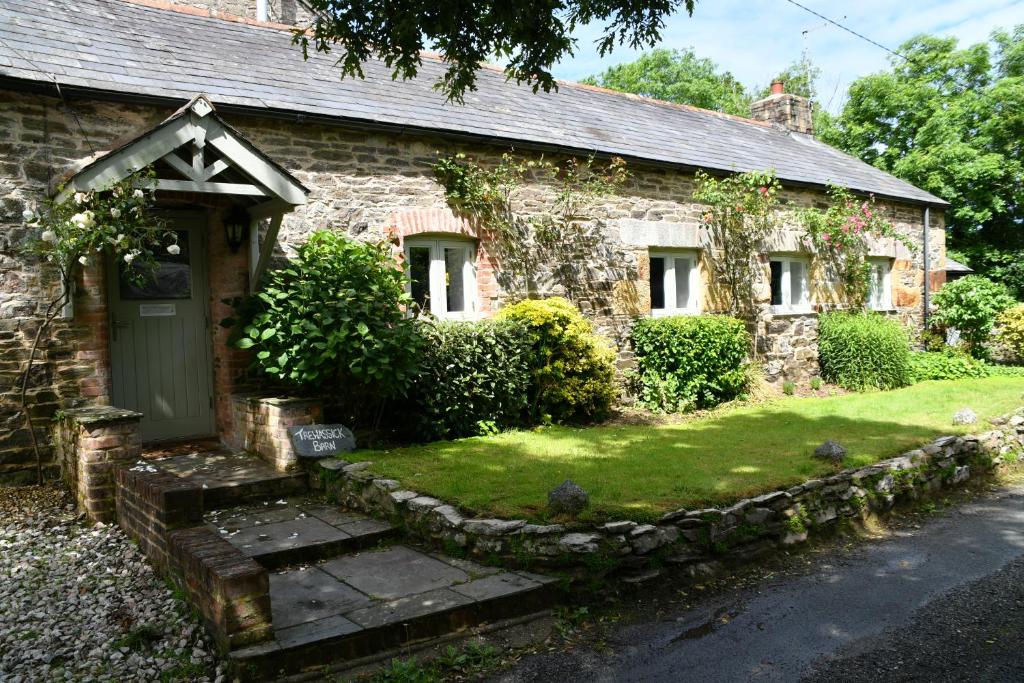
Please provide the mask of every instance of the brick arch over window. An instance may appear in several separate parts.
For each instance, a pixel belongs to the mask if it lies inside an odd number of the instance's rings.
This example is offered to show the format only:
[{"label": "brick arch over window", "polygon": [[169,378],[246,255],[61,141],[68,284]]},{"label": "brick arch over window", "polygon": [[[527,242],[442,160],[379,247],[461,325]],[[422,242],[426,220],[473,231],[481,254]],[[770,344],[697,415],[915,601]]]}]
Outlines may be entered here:
[{"label": "brick arch over window", "polygon": [[486,238],[486,234],[469,220],[458,216],[450,208],[425,208],[396,211],[392,215],[392,225],[395,233],[399,239],[399,247],[404,248],[405,238],[419,235],[450,235],[476,240],[476,275],[477,297],[480,313],[485,316],[490,316],[496,310],[499,291],[496,277],[497,267],[492,241]]}]

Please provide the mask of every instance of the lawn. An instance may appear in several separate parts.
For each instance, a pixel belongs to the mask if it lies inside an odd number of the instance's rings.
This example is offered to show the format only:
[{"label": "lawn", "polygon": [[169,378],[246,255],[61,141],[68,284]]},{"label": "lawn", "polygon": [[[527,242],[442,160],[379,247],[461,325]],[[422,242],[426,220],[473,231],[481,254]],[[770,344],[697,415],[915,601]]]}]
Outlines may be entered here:
[{"label": "lawn", "polygon": [[753,406],[726,407],[708,416],[671,425],[641,426],[554,427],[381,451],[362,451],[358,456],[374,462],[373,470],[401,481],[408,488],[452,502],[482,515],[544,519],[547,491],[570,478],[590,493],[589,519],[622,518],[650,520],[669,510],[724,504],[832,472],[832,467],[811,457],[815,447],[828,438],[837,440],[849,449],[848,466],[864,465],[909,450],[939,435],[984,430],[985,424],[956,428],[950,420],[958,408],[971,407],[983,421],[1023,406],[1024,378],[998,377],[983,379],[925,382],[900,390],[822,398],[784,398]]}]

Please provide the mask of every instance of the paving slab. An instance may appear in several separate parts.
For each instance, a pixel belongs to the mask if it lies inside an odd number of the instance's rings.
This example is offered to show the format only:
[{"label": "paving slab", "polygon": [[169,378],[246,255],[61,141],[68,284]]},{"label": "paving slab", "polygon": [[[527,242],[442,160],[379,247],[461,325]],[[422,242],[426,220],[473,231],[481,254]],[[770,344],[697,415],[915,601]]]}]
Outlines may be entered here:
[{"label": "paving slab", "polygon": [[475,601],[484,601],[506,596],[541,587],[543,584],[534,581],[516,573],[505,572],[453,586],[452,590]]},{"label": "paving slab", "polygon": [[277,630],[342,614],[371,604],[370,597],[337,580],[319,569],[310,567],[270,575],[270,590],[273,627]]},{"label": "paving slab", "polygon": [[298,647],[353,634],[363,630],[363,627],[339,615],[335,615],[313,621],[306,622],[275,631],[275,639],[282,648]]},{"label": "paving slab", "polygon": [[351,538],[351,535],[316,518],[304,517],[243,528],[234,533],[230,533],[224,537],[248,556],[254,557],[291,550],[295,550],[309,546],[342,541]]},{"label": "paving slab", "polygon": [[324,571],[369,595],[384,600],[389,600],[442,588],[467,581],[471,578],[467,572],[422,553],[401,545],[396,545],[382,551],[361,553],[337,558],[324,563],[320,567]]},{"label": "paving slab", "polygon": [[458,607],[470,605],[474,600],[446,588],[400,598],[383,602],[347,613],[346,618],[365,628],[377,628],[388,625],[403,624],[416,618],[442,614]]},{"label": "paving slab", "polygon": [[246,453],[223,450],[212,452],[194,452],[153,460],[152,464],[203,489],[204,506],[207,510],[235,505],[246,501],[302,494],[309,490],[305,473],[280,473],[256,456]]}]

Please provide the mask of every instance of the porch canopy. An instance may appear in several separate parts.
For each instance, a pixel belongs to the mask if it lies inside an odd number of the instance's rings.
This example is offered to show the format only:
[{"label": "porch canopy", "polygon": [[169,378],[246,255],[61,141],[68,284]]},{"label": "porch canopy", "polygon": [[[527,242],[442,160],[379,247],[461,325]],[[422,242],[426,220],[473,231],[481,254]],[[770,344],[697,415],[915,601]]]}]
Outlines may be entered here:
[{"label": "porch canopy", "polygon": [[[293,176],[253,145],[218,115],[211,101],[205,95],[197,95],[169,118],[143,134],[91,160],[67,180],[58,198],[60,202],[75,192],[101,190],[148,166],[153,166],[157,175],[156,190],[166,192],[182,192],[231,196],[246,209],[250,217],[250,289],[254,289],[269,261],[284,214],[305,203],[309,191]],[[260,241],[259,223],[269,219],[269,225]]]}]

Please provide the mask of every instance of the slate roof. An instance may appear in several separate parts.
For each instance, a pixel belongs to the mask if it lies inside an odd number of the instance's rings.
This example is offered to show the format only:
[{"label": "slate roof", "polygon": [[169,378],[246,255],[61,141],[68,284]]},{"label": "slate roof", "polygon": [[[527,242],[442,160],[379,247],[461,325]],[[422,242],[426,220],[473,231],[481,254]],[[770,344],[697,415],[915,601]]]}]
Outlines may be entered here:
[{"label": "slate roof", "polygon": [[947,255],[945,270],[948,273],[974,273],[975,271],[968,266],[948,257]]},{"label": "slate roof", "polygon": [[467,95],[465,105],[448,104],[432,86],[444,67],[437,59],[425,58],[418,79],[392,82],[390,70],[379,61],[364,65],[366,79],[339,79],[333,56],[315,55],[306,63],[286,30],[149,7],[119,0],[0,0],[0,78],[52,82],[51,74],[64,86],[186,101],[204,92],[218,105],[298,113],[344,120],[351,124],[369,124],[481,137],[495,142],[610,154],[691,168],[740,171],[774,168],[781,180],[818,186],[833,183],[884,196],[944,206],[945,201],[809,137],[736,117],[565,83],[554,94],[535,94],[527,87],[507,82],[501,72],[486,68],[479,73],[478,90]]}]

